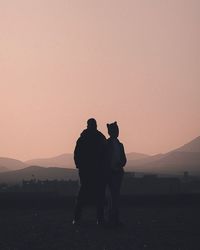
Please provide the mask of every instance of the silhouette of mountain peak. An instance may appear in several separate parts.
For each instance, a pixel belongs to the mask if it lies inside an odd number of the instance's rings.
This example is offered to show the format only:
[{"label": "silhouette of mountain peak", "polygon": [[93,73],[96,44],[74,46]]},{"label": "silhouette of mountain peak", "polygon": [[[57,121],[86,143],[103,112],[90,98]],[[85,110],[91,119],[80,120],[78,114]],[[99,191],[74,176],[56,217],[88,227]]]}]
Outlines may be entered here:
[{"label": "silhouette of mountain peak", "polygon": [[0,157],[0,167],[2,168],[6,168],[7,170],[11,170],[24,168],[28,166],[23,162],[19,160],[11,158],[5,157]]},{"label": "silhouette of mountain peak", "polygon": [[178,148],[175,150],[174,151],[190,152],[200,152],[200,136],[197,137],[191,141]]}]

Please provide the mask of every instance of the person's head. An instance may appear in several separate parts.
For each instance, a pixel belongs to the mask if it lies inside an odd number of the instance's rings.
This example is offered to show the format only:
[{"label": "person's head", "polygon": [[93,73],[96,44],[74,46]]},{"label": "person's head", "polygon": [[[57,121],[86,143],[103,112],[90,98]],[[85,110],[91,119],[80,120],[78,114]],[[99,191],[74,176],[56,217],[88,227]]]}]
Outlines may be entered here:
[{"label": "person's head", "polygon": [[119,128],[117,124],[117,122],[115,122],[113,123],[107,124],[108,131],[108,135],[109,134],[111,138],[117,138],[119,135]]},{"label": "person's head", "polygon": [[97,123],[95,119],[94,118],[90,118],[89,120],[88,118],[87,125],[87,129],[92,130],[96,130],[97,128]]}]

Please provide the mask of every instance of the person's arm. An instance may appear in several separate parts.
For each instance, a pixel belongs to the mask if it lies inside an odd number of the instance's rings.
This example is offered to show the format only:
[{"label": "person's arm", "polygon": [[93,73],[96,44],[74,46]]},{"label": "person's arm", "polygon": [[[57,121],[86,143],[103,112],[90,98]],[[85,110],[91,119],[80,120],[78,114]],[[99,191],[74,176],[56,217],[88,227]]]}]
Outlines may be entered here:
[{"label": "person's arm", "polygon": [[80,144],[79,146],[80,142],[81,141],[77,140],[74,152],[74,161],[77,169],[78,167],[79,169],[80,157]]},{"label": "person's arm", "polygon": [[127,160],[125,152],[123,144],[121,142],[121,164],[123,168],[126,164],[127,162]]}]

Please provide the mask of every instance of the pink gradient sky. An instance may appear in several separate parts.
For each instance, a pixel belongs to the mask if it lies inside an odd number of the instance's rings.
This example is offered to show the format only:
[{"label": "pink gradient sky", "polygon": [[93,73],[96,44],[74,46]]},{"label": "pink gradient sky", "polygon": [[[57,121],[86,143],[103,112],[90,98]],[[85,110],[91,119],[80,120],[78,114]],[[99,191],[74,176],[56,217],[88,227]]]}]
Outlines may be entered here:
[{"label": "pink gradient sky", "polygon": [[120,138],[124,144],[127,152],[133,151],[151,154],[169,151],[200,135],[200,1],[196,0],[122,0],[75,0],[0,0],[0,156],[17,158],[23,160],[34,158],[54,156],[66,152],[73,152],[75,142],[81,131],[85,126],[87,118],[95,117],[99,125],[99,129],[107,135],[105,123],[117,120],[121,128]]}]

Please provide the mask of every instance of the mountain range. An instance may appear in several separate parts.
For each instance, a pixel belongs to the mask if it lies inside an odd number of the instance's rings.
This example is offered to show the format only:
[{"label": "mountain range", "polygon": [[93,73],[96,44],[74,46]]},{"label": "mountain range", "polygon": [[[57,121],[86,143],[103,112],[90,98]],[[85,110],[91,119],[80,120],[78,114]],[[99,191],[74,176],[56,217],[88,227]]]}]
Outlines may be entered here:
[{"label": "mountain range", "polygon": [[[200,136],[178,148],[164,154],[158,154],[152,156],[140,153],[128,153],[127,156],[128,161],[126,167],[127,171],[141,172],[156,173],[177,174],[181,174],[185,171],[189,171],[191,173],[200,175]],[[2,180],[3,176],[15,175],[16,179],[18,174],[21,176],[27,177],[26,172],[30,177],[30,172],[35,176],[35,170],[38,177],[40,176],[45,178],[49,178],[66,176],[71,171],[76,171],[72,154],[63,154],[58,156],[49,158],[34,159],[27,161],[23,162],[15,159],[0,157],[0,183]],[[38,166],[43,167],[38,169]],[[57,176],[56,172],[59,172]]]},{"label": "mountain range", "polygon": [[55,157],[47,158],[34,159],[26,161],[25,164],[29,166],[35,165],[35,166],[52,167],[69,168],[75,168],[73,157],[73,155],[71,154],[62,154],[60,155]]},{"label": "mountain range", "polygon": [[193,174],[200,174],[200,136],[176,149],[169,152],[165,154],[161,154],[150,156],[146,158],[135,160],[130,160],[127,165],[127,170],[132,171],[152,172],[157,173],[165,173],[180,174],[184,172],[185,171],[187,171]]},{"label": "mountain range", "polygon": [[26,167],[27,167],[29,166],[25,163],[19,160],[13,159],[12,158],[0,157],[0,172],[3,172],[11,170],[15,170],[22,169]]},{"label": "mountain range", "polygon": [[[44,158],[34,159],[23,162],[15,159],[7,158],[4,157],[0,158],[0,170],[1,172],[10,170],[17,170],[25,168],[29,166],[33,166],[52,167],[57,167],[62,168],[75,169],[74,159],[73,158],[73,154],[62,154],[55,157],[48,158]],[[127,157],[129,160],[138,160],[146,158],[150,156],[140,153],[129,153],[128,152]]]}]

